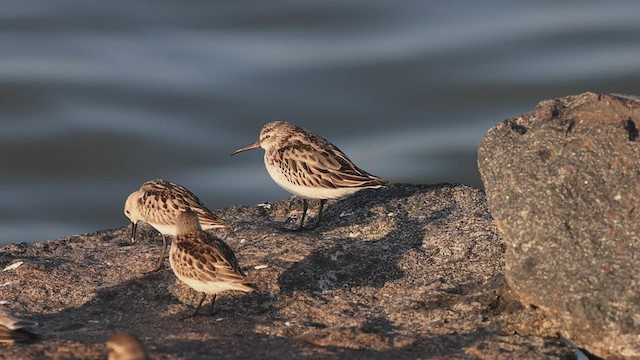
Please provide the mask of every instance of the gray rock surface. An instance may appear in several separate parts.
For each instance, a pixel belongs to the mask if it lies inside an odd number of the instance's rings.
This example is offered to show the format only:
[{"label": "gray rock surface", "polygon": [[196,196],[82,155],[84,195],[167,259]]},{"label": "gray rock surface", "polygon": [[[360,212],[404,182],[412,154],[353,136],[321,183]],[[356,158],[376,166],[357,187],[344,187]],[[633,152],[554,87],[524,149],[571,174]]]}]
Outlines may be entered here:
[{"label": "gray rock surface", "polygon": [[105,341],[117,331],[132,331],[144,342],[154,359],[269,358],[287,359],[300,358],[411,359],[415,358],[462,359],[564,358],[572,352],[555,337],[556,330],[537,309],[522,307],[512,297],[502,281],[504,245],[493,224],[482,191],[464,186],[447,184],[431,186],[394,185],[386,189],[364,191],[346,199],[329,203],[320,226],[313,231],[294,233],[277,230],[290,210],[299,217],[300,202],[288,200],[257,206],[221,209],[220,215],[234,224],[230,228],[212,232],[228,241],[248,275],[255,279],[259,291],[250,294],[234,293],[219,296],[216,306],[220,312],[213,317],[201,316],[183,321],[178,319],[193,311],[197,295],[177,280],[169,268],[147,275],[160,251],[160,236],[147,226],[140,226],[139,244],[129,244],[126,227],[33,244],[10,244],[0,249],[0,269],[21,260],[24,264],[0,275],[0,309],[40,323],[40,342],[1,347],[2,355],[12,359],[37,359],[106,358]]},{"label": "gray rock surface", "polygon": [[524,304],[533,304],[545,310],[563,329],[563,335],[599,356],[640,358],[640,140],[637,135],[640,124],[640,101],[613,96],[585,93],[579,95],[541,102],[532,112],[504,121],[491,129],[480,143],[478,161],[491,212],[507,244],[506,259],[506,280]]}]

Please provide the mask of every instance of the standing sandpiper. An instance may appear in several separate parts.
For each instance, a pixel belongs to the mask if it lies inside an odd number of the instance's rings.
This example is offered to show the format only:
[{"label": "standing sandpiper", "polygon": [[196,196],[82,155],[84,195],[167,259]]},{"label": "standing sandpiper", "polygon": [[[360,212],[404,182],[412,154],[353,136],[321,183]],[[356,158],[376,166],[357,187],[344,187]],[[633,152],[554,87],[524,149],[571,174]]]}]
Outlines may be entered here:
[{"label": "standing sandpiper", "polygon": [[135,234],[138,221],[144,221],[160,232],[163,238],[163,246],[161,255],[156,266],[153,271],[159,271],[162,267],[167,245],[165,235],[176,236],[176,222],[179,215],[186,210],[190,210],[196,213],[202,228],[206,230],[228,226],[228,224],[213,213],[190,191],[183,186],[162,180],[157,179],[144,183],[140,189],[130,194],[125,203],[124,213],[132,221],[131,240],[135,242]]},{"label": "standing sandpiper", "polygon": [[240,267],[232,249],[220,239],[202,230],[201,226],[195,213],[187,210],[179,216],[176,223],[177,233],[171,245],[169,258],[171,266],[177,278],[195,290],[203,294],[194,313],[190,317],[196,316],[205,299],[207,294],[214,295],[211,303],[210,314],[213,315],[213,309],[217,294],[224,291],[235,290],[246,292],[250,292],[255,290],[254,286],[248,280]]},{"label": "standing sandpiper", "polygon": [[308,205],[307,200],[314,199],[321,201],[316,223],[308,229],[316,227],[319,223],[323,207],[327,199],[340,198],[368,188],[378,188],[388,185],[388,182],[359,168],[338,148],[323,138],[290,123],[279,121],[275,121],[266,124],[262,129],[258,141],[235,151],[232,155],[245,151],[262,147],[265,151],[264,160],[266,169],[274,181],[285,190],[303,199],[302,217],[296,230],[303,229],[305,217]]}]

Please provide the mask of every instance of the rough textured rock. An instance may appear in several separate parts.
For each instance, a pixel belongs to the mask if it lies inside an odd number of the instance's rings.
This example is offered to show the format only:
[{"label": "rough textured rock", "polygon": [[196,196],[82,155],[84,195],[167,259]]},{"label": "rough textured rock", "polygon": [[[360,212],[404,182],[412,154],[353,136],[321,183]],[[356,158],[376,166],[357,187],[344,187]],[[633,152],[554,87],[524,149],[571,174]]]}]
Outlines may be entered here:
[{"label": "rough textured rock", "polygon": [[640,357],[640,140],[637,135],[640,124],[640,101],[590,92],[579,95],[541,102],[533,112],[499,123],[487,133],[479,147],[479,167],[486,190],[491,212],[507,244],[506,261],[506,277],[509,284],[525,304],[534,304],[543,309],[562,326],[564,335],[597,355],[609,357]]},{"label": "rough textured rock", "polygon": [[0,299],[9,302],[0,306],[18,316],[40,322],[41,341],[1,348],[3,356],[14,359],[105,358],[104,342],[116,331],[132,331],[145,343],[154,359],[269,358],[318,358],[337,357],[361,359],[416,358],[554,359],[572,354],[555,336],[556,331],[538,309],[521,307],[511,296],[502,280],[504,246],[490,218],[482,191],[459,185],[416,186],[396,185],[376,191],[365,191],[341,201],[329,203],[322,224],[313,231],[297,233],[278,231],[290,209],[299,216],[300,202],[287,200],[255,207],[233,207],[220,211],[222,217],[233,222],[232,228],[216,232],[234,248],[241,264],[257,283],[259,291],[248,295],[238,293],[219,296],[216,306],[220,312],[213,317],[201,316],[181,322],[179,318],[193,311],[197,294],[177,281],[170,268],[148,275],[159,252],[160,235],[142,225],[139,239],[149,239],[132,245],[127,241],[127,227],[34,244],[12,244],[0,249],[0,269],[19,260],[25,263],[16,269],[0,272]]}]

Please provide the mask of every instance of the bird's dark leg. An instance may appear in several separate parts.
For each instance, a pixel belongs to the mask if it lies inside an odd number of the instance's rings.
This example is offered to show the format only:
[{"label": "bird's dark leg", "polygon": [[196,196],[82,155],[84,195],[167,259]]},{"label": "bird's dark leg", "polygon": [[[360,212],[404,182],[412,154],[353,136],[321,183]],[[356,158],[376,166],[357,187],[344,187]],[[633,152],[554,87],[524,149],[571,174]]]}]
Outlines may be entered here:
[{"label": "bird's dark leg", "polygon": [[202,305],[206,297],[206,293],[203,293],[201,298],[197,306],[193,315],[194,316],[198,315],[198,312]]},{"label": "bird's dark leg", "polygon": [[137,226],[137,222],[132,222],[131,229],[130,237],[132,242],[135,243],[135,237]]},{"label": "bird's dark leg", "polygon": [[304,222],[306,214],[308,208],[308,204],[307,199],[303,199],[303,204],[302,215],[298,226],[296,230],[300,230],[303,229]]},{"label": "bird's dark leg", "polygon": [[298,226],[294,228],[290,228],[282,227],[279,230],[292,232],[306,230],[303,225],[306,217],[306,213],[308,209],[308,200],[303,198],[303,202],[302,215],[299,222]]},{"label": "bird's dark leg", "polygon": [[202,293],[202,296],[196,308],[194,313],[191,315],[187,316],[181,319],[184,320],[193,317],[197,316],[198,314],[198,312],[204,301],[206,297],[206,293]]},{"label": "bird's dark leg", "polygon": [[215,314],[214,311],[214,307],[215,301],[217,297],[216,293],[215,295],[214,293],[213,298],[211,302],[210,309],[210,316],[213,316]]},{"label": "bird's dark leg", "polygon": [[164,234],[162,234],[163,240],[163,246],[160,257],[156,265],[156,267],[150,272],[156,272],[162,269],[164,263],[164,259],[166,252],[167,247],[167,243],[166,238]]},{"label": "bird's dark leg", "polygon": [[312,229],[316,228],[319,224],[321,219],[321,216],[326,199],[321,199],[320,201],[320,205],[317,217],[315,223],[311,226],[309,226],[305,229]]}]

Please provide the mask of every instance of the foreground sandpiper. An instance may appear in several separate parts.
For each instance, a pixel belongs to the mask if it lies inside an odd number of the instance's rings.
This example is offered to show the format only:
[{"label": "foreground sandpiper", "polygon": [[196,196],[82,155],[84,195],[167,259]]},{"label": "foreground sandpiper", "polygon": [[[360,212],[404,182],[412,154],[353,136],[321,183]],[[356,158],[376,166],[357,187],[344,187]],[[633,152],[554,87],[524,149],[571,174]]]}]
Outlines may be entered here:
[{"label": "foreground sandpiper", "polygon": [[250,292],[255,290],[253,284],[249,282],[239,265],[232,249],[220,239],[202,230],[196,214],[190,211],[186,211],[179,216],[176,223],[177,233],[171,245],[169,258],[171,266],[177,278],[198,292],[203,293],[194,313],[190,317],[196,316],[205,299],[207,294],[214,296],[211,302],[210,314],[212,315],[215,301],[218,293],[231,290]]},{"label": "foreground sandpiper", "polygon": [[320,201],[320,206],[315,224],[309,228],[313,228],[318,225],[326,199],[340,198],[368,188],[378,188],[386,186],[388,182],[359,168],[338,148],[323,138],[290,123],[279,121],[275,121],[266,124],[262,129],[258,141],[235,151],[232,155],[245,151],[262,147],[265,151],[264,160],[266,169],[274,181],[285,190],[303,199],[302,217],[296,230],[303,229],[305,217],[308,205],[307,200],[315,199]]},{"label": "foreground sandpiper", "polygon": [[35,322],[23,319],[16,318],[5,312],[0,312],[0,343],[5,343],[12,344],[16,342],[25,342],[37,339],[39,336],[29,331],[39,325]]},{"label": "foreground sandpiper", "polygon": [[124,213],[132,221],[131,240],[135,242],[135,235],[138,221],[142,221],[148,223],[162,234],[163,244],[161,255],[156,266],[153,271],[159,271],[162,267],[167,246],[165,235],[176,236],[176,222],[179,215],[188,209],[195,212],[202,228],[206,230],[229,226],[226,222],[218,217],[212,212],[190,191],[181,185],[158,179],[144,183],[140,189],[130,194],[125,203]]},{"label": "foreground sandpiper", "polygon": [[144,347],[138,338],[134,334],[127,332],[118,332],[111,337],[106,343],[108,354],[108,360],[148,360],[149,357]]}]

